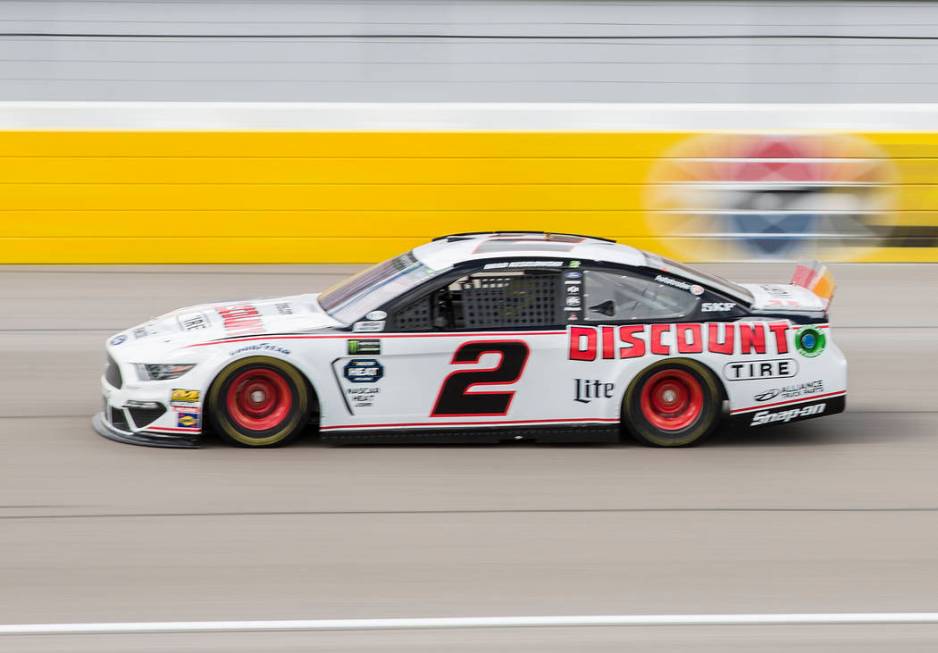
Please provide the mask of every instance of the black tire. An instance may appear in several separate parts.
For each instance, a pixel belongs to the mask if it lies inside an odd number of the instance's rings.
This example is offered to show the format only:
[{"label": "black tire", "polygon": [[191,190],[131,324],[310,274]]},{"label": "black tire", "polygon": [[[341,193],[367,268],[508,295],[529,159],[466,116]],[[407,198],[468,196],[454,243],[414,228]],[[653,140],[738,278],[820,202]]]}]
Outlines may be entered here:
[{"label": "black tire", "polygon": [[296,368],[278,359],[256,356],[235,361],[222,370],[213,383],[208,396],[208,409],[210,419],[220,437],[229,444],[247,447],[273,447],[282,446],[294,440],[301,434],[309,419],[310,393],[306,380]]},{"label": "black tire", "polygon": [[[651,365],[640,373],[629,386],[623,399],[622,416],[623,423],[635,440],[646,446],[665,447],[692,446],[698,444],[713,432],[721,418],[723,397],[719,383],[709,368],[699,362],[688,359],[670,359]],[[677,396],[671,404],[665,400]],[[682,401],[686,394],[687,402]]]}]

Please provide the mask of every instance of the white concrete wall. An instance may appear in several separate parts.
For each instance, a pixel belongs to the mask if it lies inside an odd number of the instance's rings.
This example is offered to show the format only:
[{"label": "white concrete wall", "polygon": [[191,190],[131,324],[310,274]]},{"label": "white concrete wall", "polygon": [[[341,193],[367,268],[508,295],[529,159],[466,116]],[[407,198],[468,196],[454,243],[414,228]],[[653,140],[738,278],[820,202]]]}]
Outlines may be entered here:
[{"label": "white concrete wall", "polygon": [[381,101],[696,102],[938,102],[938,2],[629,2],[518,0],[305,0],[254,2],[247,0],[38,0],[0,3],[0,100]]}]

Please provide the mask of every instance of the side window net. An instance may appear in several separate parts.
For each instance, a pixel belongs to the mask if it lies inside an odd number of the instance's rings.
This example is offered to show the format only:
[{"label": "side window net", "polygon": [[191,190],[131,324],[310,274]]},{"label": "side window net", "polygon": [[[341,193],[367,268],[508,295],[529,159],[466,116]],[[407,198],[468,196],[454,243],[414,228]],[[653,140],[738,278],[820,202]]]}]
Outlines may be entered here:
[{"label": "side window net", "polygon": [[593,322],[674,319],[683,317],[693,312],[700,298],[686,290],[659,283],[652,279],[609,271],[587,270],[585,274],[585,301],[584,320]]},{"label": "side window net", "polygon": [[562,323],[562,317],[558,314],[560,307],[559,274],[555,272],[528,272],[472,275],[456,282],[460,296],[465,328],[476,328],[531,326],[548,326]]},{"label": "side window net", "polygon": [[564,318],[562,302],[563,296],[559,271],[526,270],[520,271],[479,272],[464,276],[399,309],[390,319],[390,329],[402,331],[417,331],[500,328],[507,327],[543,327],[563,324]]},{"label": "side window net", "polygon": [[406,331],[423,331],[430,330],[433,325],[431,311],[431,305],[428,298],[424,298],[400,310],[396,317],[396,325],[399,330]]}]

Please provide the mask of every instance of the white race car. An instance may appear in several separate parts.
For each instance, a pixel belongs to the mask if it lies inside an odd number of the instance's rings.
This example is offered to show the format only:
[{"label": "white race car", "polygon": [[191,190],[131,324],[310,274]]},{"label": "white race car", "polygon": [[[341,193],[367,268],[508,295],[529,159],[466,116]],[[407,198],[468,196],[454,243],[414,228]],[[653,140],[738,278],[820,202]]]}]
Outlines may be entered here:
[{"label": "white race car", "polygon": [[500,232],[449,235],[369,268],[322,293],[194,306],[161,316],[109,338],[102,385],[104,408],[94,419],[95,430],[106,437],[128,443],[176,447],[198,447],[203,433],[210,430],[229,443],[257,447],[284,445],[306,432],[335,443],[383,442],[614,441],[627,432],[644,445],[677,446],[698,443],[726,417],[754,428],[843,412],[846,393],[846,360],[831,338],[826,309],[834,287],[821,267],[799,267],[793,284],[737,284],[605,239],[566,234]]}]

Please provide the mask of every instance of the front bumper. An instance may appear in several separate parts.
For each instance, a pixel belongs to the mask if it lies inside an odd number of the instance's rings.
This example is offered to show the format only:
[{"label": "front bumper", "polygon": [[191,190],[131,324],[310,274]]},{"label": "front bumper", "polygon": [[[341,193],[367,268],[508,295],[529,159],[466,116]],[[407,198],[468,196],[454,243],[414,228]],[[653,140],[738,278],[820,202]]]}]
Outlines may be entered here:
[{"label": "front bumper", "polygon": [[[109,365],[100,380],[103,403],[102,410],[93,417],[92,424],[96,432],[104,437],[118,442],[146,446],[180,448],[194,448],[200,445],[201,423],[201,406],[197,404],[174,404],[172,397],[176,381],[138,383],[125,380],[132,378],[126,365],[120,365],[109,355]],[[199,394],[197,390],[188,390],[184,392]]]},{"label": "front bumper", "polygon": [[198,434],[157,434],[144,431],[132,432],[119,429],[107,422],[103,412],[99,412],[92,418],[92,424],[95,431],[102,436],[111,440],[123,443],[145,446],[176,448],[196,448],[200,446],[201,440]]}]

